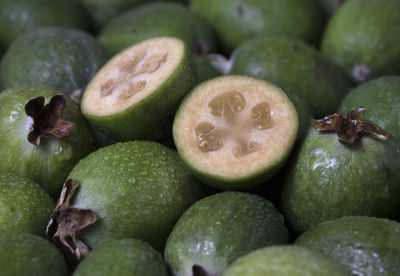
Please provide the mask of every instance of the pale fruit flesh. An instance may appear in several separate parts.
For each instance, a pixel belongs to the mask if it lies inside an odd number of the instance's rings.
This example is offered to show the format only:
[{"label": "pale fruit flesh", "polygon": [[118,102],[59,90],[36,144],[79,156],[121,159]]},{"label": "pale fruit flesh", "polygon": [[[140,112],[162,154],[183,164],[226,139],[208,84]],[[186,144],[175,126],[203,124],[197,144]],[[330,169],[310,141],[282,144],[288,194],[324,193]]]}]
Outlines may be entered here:
[{"label": "pale fruit flesh", "polygon": [[241,76],[225,76],[204,83],[195,88],[190,97],[185,100],[179,109],[179,113],[174,123],[174,138],[179,152],[184,160],[188,160],[191,166],[202,172],[220,176],[229,179],[242,178],[255,173],[279,162],[287,154],[287,150],[291,148],[296,136],[298,127],[298,118],[297,113],[291,102],[281,89],[267,82],[253,78]]}]

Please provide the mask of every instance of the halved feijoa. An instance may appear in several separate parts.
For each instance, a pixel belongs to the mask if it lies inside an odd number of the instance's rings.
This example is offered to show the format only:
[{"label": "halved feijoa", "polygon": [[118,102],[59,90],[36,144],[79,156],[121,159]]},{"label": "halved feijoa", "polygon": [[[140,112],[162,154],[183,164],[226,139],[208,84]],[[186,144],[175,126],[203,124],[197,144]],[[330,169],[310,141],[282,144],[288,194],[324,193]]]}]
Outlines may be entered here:
[{"label": "halved feijoa", "polygon": [[265,81],[255,78],[237,75],[229,75],[215,78],[200,84],[184,99],[176,115],[173,125],[173,137],[178,152],[183,160],[204,183],[222,189],[250,189],[266,181],[281,167],[295,142],[298,129],[298,115],[292,103],[283,91],[278,87]]},{"label": "halved feijoa", "polygon": [[128,48],[116,55],[99,71],[86,88],[81,103],[81,108],[84,115],[90,122],[105,133],[119,140],[124,140],[148,138],[161,130],[168,118],[173,115],[177,107],[184,96],[192,87],[196,81],[192,55],[188,50],[184,42],[176,38],[168,37],[156,37],[141,42]]}]

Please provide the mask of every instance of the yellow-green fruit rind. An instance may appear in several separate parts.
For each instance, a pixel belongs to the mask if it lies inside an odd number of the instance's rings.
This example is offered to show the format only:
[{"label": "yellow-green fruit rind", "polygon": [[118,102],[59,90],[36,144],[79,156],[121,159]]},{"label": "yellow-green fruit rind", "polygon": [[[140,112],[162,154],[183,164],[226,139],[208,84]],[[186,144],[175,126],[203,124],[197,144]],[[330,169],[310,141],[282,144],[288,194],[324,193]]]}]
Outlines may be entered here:
[{"label": "yellow-green fruit rind", "polygon": [[171,149],[154,142],[142,141],[120,142],[100,149],[90,154],[79,162],[72,171],[68,178],[77,179],[80,184],[71,204],[78,208],[89,208],[96,212],[100,218],[96,223],[80,231],[79,234],[86,243],[92,248],[96,247],[103,242],[111,239],[134,238],[142,239],[161,251],[173,226],[186,208],[205,195],[204,189],[195,179],[179,158],[176,152]]},{"label": "yellow-green fruit rind", "polygon": [[289,164],[282,184],[281,203],[281,209],[290,227],[296,234],[300,234],[316,224],[343,216],[358,215],[364,215],[391,218],[397,218],[400,207],[400,144],[395,138],[387,141],[382,141],[366,135],[362,135],[360,140],[350,145],[340,143],[335,133],[323,133],[311,128],[308,134]]},{"label": "yellow-green fruit rind", "polygon": [[366,109],[363,118],[369,120],[385,131],[391,134],[393,138],[400,139],[400,76],[383,76],[385,77],[376,78],[361,84],[350,91],[342,100],[338,108],[338,113],[345,114],[350,110],[358,106],[362,106]]},{"label": "yellow-green fruit rind", "polygon": [[248,39],[255,37],[275,35],[281,35],[291,37],[310,42],[317,42],[322,28],[322,18],[317,7],[311,2],[307,0],[300,1],[296,0],[248,0],[244,1],[230,0],[190,0],[190,8],[201,16],[215,29],[224,49],[229,52],[233,50]]},{"label": "yellow-green fruit rind", "polygon": [[264,37],[247,41],[238,47],[235,52],[232,68],[229,74],[241,74],[263,79],[272,82],[282,88],[288,95],[295,94],[307,102],[310,106],[315,116],[319,117],[335,112],[340,101],[351,88],[352,84],[341,68],[334,64],[315,48],[301,41],[285,37]]},{"label": "yellow-green fruit rind", "polygon": [[16,176],[4,172],[0,172],[0,230],[8,230],[26,232],[42,236],[44,236],[47,224],[54,208],[55,208],[55,202],[43,189],[40,185],[29,179]]},{"label": "yellow-green fruit rind", "polygon": [[122,141],[143,139],[156,137],[157,140],[163,139],[163,128],[168,125],[182,99],[197,82],[194,60],[192,54],[189,49],[185,46],[182,60],[172,74],[157,88],[149,95],[143,99],[122,111],[111,115],[99,116],[92,115],[86,111],[85,105],[91,104],[85,97],[84,92],[81,103],[81,109],[83,114],[89,121],[92,124],[106,134],[116,140]]},{"label": "yellow-green fruit rind", "polygon": [[164,252],[165,259],[173,275],[193,275],[196,269],[192,266],[198,266],[209,275],[221,275],[228,265],[240,257],[252,251],[265,246],[288,243],[288,231],[284,223],[283,217],[271,203],[263,198],[249,193],[226,191],[201,199],[194,204],[182,215],[169,236]]},{"label": "yellow-green fruit rind", "polygon": [[360,82],[372,78],[389,74],[395,74],[400,72],[400,48],[398,47],[400,39],[400,18],[399,14],[400,6],[400,2],[396,0],[349,0],[344,3],[331,18],[326,27],[325,32],[321,42],[321,49],[324,55],[328,56],[333,62],[342,67],[353,80]]},{"label": "yellow-green fruit rind", "polygon": [[27,233],[15,231],[0,230],[0,258],[1,276],[29,275],[54,276],[64,276],[68,275],[67,271],[67,267],[62,254],[50,241],[35,235]]},{"label": "yellow-green fruit rind", "polygon": [[347,274],[329,258],[311,249],[294,245],[287,245],[283,246],[271,246],[256,250],[239,259],[229,266],[224,276],[241,276],[245,275],[252,276],[264,276],[268,275],[281,276],[286,276],[290,275],[297,276],[305,275],[312,276],[346,276]]},{"label": "yellow-green fruit rind", "polygon": [[31,32],[35,29],[42,26],[48,26],[72,28],[86,31],[90,31],[90,23],[85,8],[79,0],[1,0],[0,3],[0,48],[7,48],[10,43],[19,36],[24,33]]},{"label": "yellow-green fruit rind", "polygon": [[94,275],[101,276],[122,276],[126,275],[137,276],[166,276],[168,275],[166,267],[160,253],[154,249],[146,242],[136,239],[123,239],[121,240],[113,240],[105,243],[91,251],[89,255],[80,263],[74,272],[73,276],[90,276]]},{"label": "yellow-green fruit rind", "polygon": [[27,139],[28,134],[32,128],[33,119],[26,115],[24,108],[26,102],[33,97],[43,96],[47,104],[53,95],[63,95],[63,93],[53,89],[41,87],[14,87],[3,90],[0,94],[0,154],[2,162],[0,162],[0,171],[8,172],[23,177],[31,179],[42,186],[46,191],[55,198],[58,198],[60,192],[66,177],[78,161],[84,157],[90,152],[96,149],[96,144],[92,132],[88,123],[82,115],[77,104],[64,94],[66,102],[65,108],[63,112],[63,120],[74,123],[71,131],[68,136],[60,138],[50,135],[41,139],[41,143],[37,146],[30,143]]},{"label": "yellow-green fruit rind", "polygon": [[[184,98],[179,107],[174,119],[172,130],[174,142],[178,152],[182,160],[195,176],[205,184],[209,186],[223,190],[248,190],[258,186],[274,176],[282,167],[285,163],[293,147],[297,137],[298,129],[298,117],[297,112],[293,104],[283,91],[278,87],[263,80],[245,76],[233,75],[227,75],[214,78],[199,84],[191,90],[191,92]],[[189,130],[185,129],[181,126],[185,122],[187,117],[191,116],[189,111],[191,103],[196,104],[194,99],[198,98],[199,100],[203,98],[202,93],[203,87],[207,87],[214,82],[228,83],[235,79],[244,83],[248,82],[248,86],[251,87],[259,85],[263,86],[265,84],[277,94],[282,95],[282,101],[287,103],[289,107],[290,113],[295,113],[295,119],[291,122],[292,128],[287,138],[289,141],[286,148],[277,149],[275,161],[267,166],[241,177],[234,176],[234,171],[229,175],[222,175],[212,172],[212,168],[207,170],[196,166],[192,161],[192,157],[186,150],[184,144],[188,142],[184,140],[192,134]],[[209,109],[204,109],[204,113],[209,112]],[[218,96],[218,91],[214,94]]]},{"label": "yellow-green fruit rind", "polygon": [[319,251],[334,260],[345,268],[350,275],[364,275],[368,276],[379,275],[400,275],[400,223],[390,220],[371,217],[343,217],[338,219],[333,220],[322,223],[314,227],[301,235],[295,242],[296,245],[307,247]]},{"label": "yellow-green fruit rind", "polygon": [[130,9],[111,20],[102,30],[99,36],[99,40],[113,53],[117,53],[123,49],[141,41],[157,36],[169,36],[178,38],[184,41],[193,53],[200,54],[212,53],[217,51],[217,39],[213,29],[198,14],[194,13],[183,4],[165,1],[163,2],[158,1],[153,3],[151,2],[140,5]]}]

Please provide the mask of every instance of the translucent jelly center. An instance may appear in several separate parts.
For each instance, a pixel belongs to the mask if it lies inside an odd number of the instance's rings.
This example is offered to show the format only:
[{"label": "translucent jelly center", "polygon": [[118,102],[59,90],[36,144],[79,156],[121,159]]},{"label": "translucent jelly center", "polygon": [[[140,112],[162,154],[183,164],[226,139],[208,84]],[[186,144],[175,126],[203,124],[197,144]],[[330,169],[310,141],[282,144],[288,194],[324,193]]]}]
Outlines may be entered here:
[{"label": "translucent jelly center", "polygon": [[194,130],[197,141],[198,148],[203,152],[210,152],[219,150],[225,145],[227,141],[233,141],[232,153],[237,158],[244,156],[257,151],[261,148],[261,143],[252,137],[253,130],[257,131],[261,131],[272,128],[275,124],[270,106],[269,102],[263,101],[251,106],[246,104],[246,100],[243,94],[237,91],[232,90],[214,97],[208,104],[209,110],[215,122],[205,121],[200,122],[196,125]]},{"label": "translucent jelly center", "polygon": [[143,51],[138,51],[123,65],[114,69],[118,72],[113,72],[113,74],[101,84],[100,91],[100,98],[112,96],[117,104],[128,99],[145,88],[149,79],[149,75],[157,71],[166,63],[168,56],[168,52],[164,51],[158,51],[158,52],[142,50]]}]

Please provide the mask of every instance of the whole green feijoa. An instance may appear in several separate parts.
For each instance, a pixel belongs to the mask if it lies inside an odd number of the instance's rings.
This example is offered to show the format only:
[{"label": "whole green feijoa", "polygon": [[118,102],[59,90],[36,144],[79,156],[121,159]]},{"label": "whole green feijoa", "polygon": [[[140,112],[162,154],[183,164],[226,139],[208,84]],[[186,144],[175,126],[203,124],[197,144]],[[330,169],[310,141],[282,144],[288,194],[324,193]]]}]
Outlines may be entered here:
[{"label": "whole green feijoa", "polygon": [[250,40],[240,45],[235,51],[232,67],[229,74],[241,74],[263,79],[272,82],[280,87],[289,95],[296,94],[307,102],[310,106],[314,114],[318,117],[335,112],[341,100],[350,89],[352,85],[344,72],[320,53],[317,49],[301,41],[285,37],[264,37]]},{"label": "whole green feijoa", "polygon": [[311,1],[307,0],[245,0],[240,1],[236,0],[190,0],[190,8],[201,16],[215,29],[218,36],[225,51],[229,52],[233,50],[245,41],[255,37],[280,35],[291,37],[310,42],[317,42],[319,38],[322,27],[322,18],[318,9]]},{"label": "whole green feijoa", "polygon": [[138,43],[118,53],[101,68],[87,86],[82,97],[81,106],[82,113],[92,124],[106,135],[118,141],[147,139],[160,141],[171,137],[171,126],[173,117],[178,106],[182,99],[197,82],[193,57],[187,46],[182,40],[172,37],[154,37]]},{"label": "whole green feijoa", "polygon": [[400,39],[400,19],[398,11],[400,10],[400,2],[397,0],[349,0],[344,3],[330,19],[326,27],[321,43],[321,49],[324,55],[328,56],[333,62],[342,67],[353,80],[360,82],[376,77],[391,74],[395,74],[400,72],[400,50],[398,46]]},{"label": "whole green feijoa", "polygon": [[335,132],[319,132],[312,127],[297,151],[293,156],[285,174],[282,185],[281,202],[281,209],[288,223],[289,227],[293,229],[296,234],[300,234],[319,223],[344,216],[364,215],[391,218],[397,218],[400,205],[400,143],[396,138],[383,141],[366,134],[359,133],[360,139],[355,141],[351,144],[339,141]]},{"label": "whole green feijoa", "polygon": [[82,209],[92,209],[98,216],[98,221],[77,233],[90,248],[95,248],[105,241],[112,239],[133,238],[142,239],[161,251],[173,226],[186,208],[205,195],[205,190],[195,179],[190,172],[183,164],[175,151],[156,142],[144,141],[134,141],[114,144],[97,150],[80,161],[69,174],[68,178],[77,180],[79,184],[76,195],[72,198],[71,207]]},{"label": "whole green feijoa", "polygon": [[10,45],[1,62],[0,80],[4,88],[18,86],[45,86],[59,90],[77,99],[79,103],[80,94],[102,65],[109,59],[110,55],[107,49],[102,45],[92,36],[82,31],[69,28],[51,27],[41,27],[27,33],[22,34]]},{"label": "whole green feijoa", "polygon": [[295,245],[283,245],[281,246],[271,246],[256,250],[240,258],[228,267],[228,270],[222,275],[227,276],[270,276],[301,276],[305,275],[312,276],[346,276],[347,274],[344,270],[327,257],[314,250],[308,248]]},{"label": "whole green feijoa", "polygon": [[55,206],[55,202],[43,189],[40,185],[29,179],[16,176],[4,172],[0,172],[0,230],[8,230],[26,232],[38,235],[44,236],[47,223]]},{"label": "whole green feijoa", "polygon": [[[14,87],[3,90],[0,94],[0,154],[1,158],[0,170],[31,179],[39,184],[53,197],[57,197],[68,174],[78,161],[96,148],[92,132],[89,125],[79,110],[79,106],[63,93],[53,89],[41,87]],[[63,130],[63,126],[68,127]]]},{"label": "whole green feijoa", "polygon": [[104,243],[90,252],[88,256],[78,265],[73,275],[76,276],[89,276],[93,275],[102,276],[140,276],[144,275],[149,276],[168,276],[167,270],[161,255],[158,251],[154,249],[146,242],[136,239],[123,239],[121,240],[113,240]]},{"label": "whole green feijoa", "polygon": [[357,106],[363,106],[365,109],[365,113],[363,117],[375,123],[387,132],[391,134],[393,138],[400,139],[400,76],[383,76],[363,83],[351,90],[349,92],[342,100],[338,108],[338,113],[344,113]]},{"label": "whole green feijoa", "polygon": [[371,217],[343,217],[337,219],[321,223],[302,234],[295,242],[296,245],[307,247],[317,250],[334,260],[345,268],[350,275],[364,275],[368,276],[379,275],[400,275],[400,223],[390,220]]},{"label": "whole green feijoa", "polygon": [[175,2],[158,1],[156,2],[151,2],[136,6],[113,18],[102,30],[98,38],[112,53],[116,54],[125,48],[144,40],[157,36],[166,36],[175,37],[185,42],[193,53],[203,54],[217,51],[217,39],[214,31],[198,14],[194,13],[183,4]]},{"label": "whole green feijoa", "polygon": [[61,253],[52,243],[45,239],[35,235],[18,231],[6,230],[0,230],[0,259],[1,275],[4,276],[34,276],[64,276],[68,275],[67,270],[67,266]]},{"label": "whole green feijoa", "polygon": [[173,275],[221,275],[229,265],[238,258],[256,249],[266,246],[288,243],[288,233],[283,217],[275,207],[268,201],[251,193],[226,191],[201,199],[194,204],[184,213],[175,226],[168,238],[164,253],[164,257]]},{"label": "whole green feijoa", "polygon": [[85,31],[89,31],[90,27],[90,23],[85,8],[79,0],[2,0],[0,3],[0,47],[7,48],[14,39],[26,32],[31,32],[35,29],[41,26],[51,26],[64,27],[78,29]]}]

